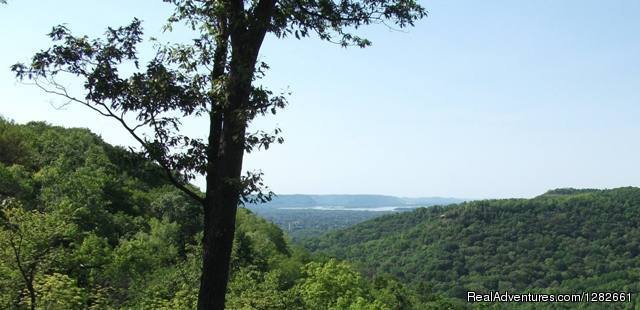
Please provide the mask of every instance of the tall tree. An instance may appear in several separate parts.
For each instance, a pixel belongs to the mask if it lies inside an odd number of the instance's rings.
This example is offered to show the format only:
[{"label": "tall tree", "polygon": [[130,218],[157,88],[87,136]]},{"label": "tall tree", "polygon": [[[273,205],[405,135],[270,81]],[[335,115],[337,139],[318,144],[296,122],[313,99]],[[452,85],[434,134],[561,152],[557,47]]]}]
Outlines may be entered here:
[{"label": "tall tree", "polygon": [[[184,22],[198,34],[189,44],[173,44],[157,45],[157,53],[141,71],[137,47],[143,40],[141,22],[135,18],[128,26],[108,29],[103,39],[90,39],[85,36],[75,36],[64,26],[55,26],[49,35],[55,43],[52,47],[36,54],[29,65],[18,63],[11,68],[19,79],[30,79],[44,91],[65,97],[70,101],[85,105],[101,115],[113,119],[139,142],[141,153],[160,164],[173,184],[203,206],[204,225],[202,274],[198,304],[198,309],[223,309],[237,207],[244,200],[268,200],[271,193],[263,193],[260,173],[241,174],[244,154],[258,148],[268,148],[270,144],[283,141],[278,128],[272,133],[262,131],[248,132],[248,124],[258,116],[275,112],[286,105],[284,94],[275,94],[257,83],[268,67],[256,60],[267,33],[279,38],[293,37],[297,38],[314,37],[344,46],[369,47],[370,41],[353,33],[361,26],[372,24],[394,25],[401,28],[414,25],[415,21],[425,16],[427,12],[414,0],[166,0],[175,5],[175,12],[169,19],[167,30],[176,22]],[[180,134],[181,119],[204,115],[210,120],[205,140]],[[80,77],[84,83],[85,94],[77,97],[55,80],[64,74]],[[198,174],[206,176],[206,188],[203,196],[187,184]],[[125,71],[135,72],[126,76]]]}]

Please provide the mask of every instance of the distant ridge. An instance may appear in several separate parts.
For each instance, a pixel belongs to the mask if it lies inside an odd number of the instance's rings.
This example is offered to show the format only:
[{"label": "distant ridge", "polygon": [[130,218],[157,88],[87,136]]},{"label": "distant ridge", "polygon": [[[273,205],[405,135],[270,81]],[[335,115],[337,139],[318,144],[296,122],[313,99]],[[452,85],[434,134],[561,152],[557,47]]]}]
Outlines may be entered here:
[{"label": "distant ridge", "polygon": [[360,194],[348,195],[349,194],[319,195],[292,194],[294,195],[279,195],[274,197],[272,201],[259,205],[263,207],[288,207],[292,208],[299,207],[330,206],[361,207],[405,206],[422,206],[445,205],[464,202],[464,199],[439,197],[406,198],[384,195],[374,195]]}]

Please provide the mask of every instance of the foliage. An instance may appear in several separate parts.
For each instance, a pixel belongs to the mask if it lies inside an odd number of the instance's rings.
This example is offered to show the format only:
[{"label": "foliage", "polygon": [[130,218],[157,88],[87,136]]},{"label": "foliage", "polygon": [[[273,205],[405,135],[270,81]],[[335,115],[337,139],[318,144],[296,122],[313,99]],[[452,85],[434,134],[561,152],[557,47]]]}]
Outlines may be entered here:
[{"label": "foliage", "polygon": [[[534,199],[480,201],[445,207],[433,207],[379,218],[306,242],[310,249],[353,261],[363,272],[343,261],[315,258],[287,241],[287,236],[276,226],[244,209],[238,212],[232,257],[232,272],[226,300],[231,309],[456,309],[469,306],[458,299],[467,291],[508,290],[521,292],[638,291],[640,223],[640,190],[634,187],[611,190],[555,190]],[[18,125],[0,119],[0,150],[10,150],[9,144],[22,146],[17,155],[2,157],[0,172],[1,225],[0,230],[0,309],[31,307],[33,293],[36,306],[54,309],[77,309],[134,308],[175,309],[194,308],[197,302],[202,250],[201,207],[161,178],[161,167],[107,144],[87,130],[55,127],[40,123]]]},{"label": "foliage", "polygon": [[45,309],[84,309],[87,302],[87,294],[84,289],[78,287],[76,281],[70,278],[69,276],[57,273],[52,273],[54,274],[45,275],[37,281],[35,288],[38,293],[38,306]]},{"label": "foliage", "polygon": [[479,201],[444,207],[421,208],[411,212],[385,216],[305,242],[308,249],[357,263],[366,274],[390,274],[411,283],[426,295],[435,296],[439,294],[464,300],[466,291],[557,292],[608,291],[638,292],[639,288],[637,279],[640,269],[640,189],[628,187],[609,190],[579,190],[567,189],[555,190],[533,199],[514,199]]},{"label": "foliage", "polygon": [[365,287],[366,284],[360,275],[343,262],[339,263],[334,260],[330,260],[325,263],[317,263],[313,262],[306,265],[304,269],[306,279],[297,285],[299,291],[304,305],[309,308],[319,305],[326,305],[327,309],[346,309],[354,307],[363,308],[378,309],[383,306],[378,303],[371,302],[372,297],[366,295],[367,291]]},{"label": "foliage", "polygon": [[[0,161],[1,208],[0,245],[0,308],[6,309],[30,307],[49,309],[102,309],[117,308],[148,309],[188,309],[196,307],[201,269],[202,209],[185,194],[156,176],[161,167],[134,157],[124,150],[109,145],[86,130],[55,127],[40,123],[19,125],[0,119],[0,149],[5,149],[5,143],[17,143],[23,146],[22,155]],[[347,306],[393,304],[399,297],[395,293],[379,294],[385,298],[377,302],[373,297],[380,291],[398,292],[406,289],[397,283],[392,285],[372,285],[345,262],[313,260],[306,251],[291,245],[282,229],[244,209],[237,213],[236,234],[233,244],[231,280],[227,292],[228,308],[240,309],[325,309]],[[318,304],[316,296],[324,287],[343,299],[322,299],[328,304]],[[337,286],[327,276],[335,273],[344,282]],[[400,308],[410,308],[420,302],[416,301]],[[5,135],[11,135],[14,140],[4,139]]]},{"label": "foliage", "polygon": [[[24,291],[14,298],[22,303],[31,304],[35,303],[36,291],[42,284],[45,292],[52,287],[46,285],[49,279],[45,279],[45,284],[38,283],[36,279],[43,270],[53,270],[58,264],[63,263],[76,231],[76,226],[71,223],[68,217],[60,212],[44,213],[37,210],[26,210],[10,199],[4,199],[2,206],[2,229],[0,229],[0,256],[2,260],[3,269],[8,273],[4,275],[2,282],[8,282],[15,281],[22,284]],[[8,296],[1,299],[6,302],[11,298]],[[14,283],[8,287],[15,287]]]},{"label": "foliage", "polygon": [[[224,308],[238,203],[270,200],[272,192],[265,193],[261,172],[249,172],[243,177],[243,154],[284,141],[278,127],[271,133],[263,131],[249,132],[248,127],[256,117],[272,114],[286,105],[285,95],[274,93],[258,83],[269,67],[257,59],[267,33],[282,38],[292,35],[299,39],[314,33],[322,40],[333,42],[345,47],[351,45],[363,47],[370,45],[368,40],[355,34],[354,30],[369,24],[393,24],[400,28],[411,26],[426,15],[425,9],[414,0],[333,1],[277,0],[233,1],[165,0],[175,6],[174,14],[169,18],[168,31],[175,22],[185,22],[195,33],[195,38],[188,44],[161,44],[156,39],[156,53],[149,61],[141,60],[138,52],[139,44],[144,41],[141,21],[135,18],[127,26],[108,28],[103,38],[97,39],[74,35],[65,25],[54,26],[49,35],[54,45],[35,54],[29,64],[17,63],[10,68],[19,80],[28,79],[45,92],[66,98],[69,102],[84,105],[100,115],[113,120],[139,143],[138,155],[156,162],[171,184],[202,206],[204,219],[201,284],[198,305],[199,309]],[[188,136],[181,133],[181,126],[187,119],[207,116],[209,123],[202,136]],[[83,85],[83,94],[76,95],[59,82],[60,76],[78,78]],[[197,175],[206,176],[206,188],[203,193],[191,188],[188,183]]]}]

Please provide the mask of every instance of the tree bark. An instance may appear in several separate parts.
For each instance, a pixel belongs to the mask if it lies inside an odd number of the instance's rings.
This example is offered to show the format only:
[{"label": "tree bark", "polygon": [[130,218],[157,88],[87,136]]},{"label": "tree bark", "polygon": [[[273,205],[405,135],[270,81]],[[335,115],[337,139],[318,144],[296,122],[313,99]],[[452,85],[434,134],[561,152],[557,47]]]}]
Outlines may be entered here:
[{"label": "tree bark", "polygon": [[32,281],[27,283],[27,288],[29,292],[30,302],[31,302],[30,307],[31,310],[35,310],[36,308],[36,296]]},{"label": "tree bark", "polygon": [[224,309],[226,291],[229,274],[229,270],[230,256],[232,248],[234,235],[237,198],[235,198],[231,195],[221,193],[220,197],[210,203],[210,211],[205,217],[206,224],[203,245],[203,264],[199,298],[198,301],[198,309]]},{"label": "tree bark", "polygon": [[[211,170],[207,176],[207,195],[205,201],[204,233],[203,242],[203,264],[198,305],[198,309],[224,309],[225,298],[229,273],[231,254],[235,230],[236,215],[242,188],[240,182],[241,178],[247,120],[243,108],[249,97],[251,75],[248,80],[243,79],[237,83],[230,82],[230,86],[228,103],[231,108],[221,113],[222,127],[215,163],[210,166]],[[216,120],[218,116],[213,116],[212,121]]]},{"label": "tree bark", "polygon": [[[235,8],[236,14],[231,13],[230,20],[229,37],[231,41],[231,56],[227,84],[227,95],[219,112],[212,107],[210,118],[209,148],[207,174],[207,186],[204,209],[203,265],[198,302],[198,309],[224,309],[234,235],[237,209],[240,201],[242,165],[245,148],[245,137],[250,106],[251,85],[259,51],[266,33],[265,21],[256,29],[248,29],[237,13],[241,11],[241,6]],[[267,14],[273,9],[273,0],[268,0],[270,7],[261,6],[262,13]],[[225,34],[225,50],[227,43]],[[262,16],[259,20],[266,19]]]}]

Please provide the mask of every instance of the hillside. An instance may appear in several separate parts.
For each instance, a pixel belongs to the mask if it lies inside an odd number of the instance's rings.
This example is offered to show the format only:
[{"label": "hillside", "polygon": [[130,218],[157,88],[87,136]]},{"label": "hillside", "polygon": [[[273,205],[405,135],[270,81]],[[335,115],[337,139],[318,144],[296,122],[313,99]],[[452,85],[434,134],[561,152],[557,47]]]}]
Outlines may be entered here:
[{"label": "hillside", "polygon": [[[560,291],[627,291],[637,296],[640,273],[640,188],[621,188],[613,190],[554,190],[533,199],[479,201],[444,207],[438,206],[385,216],[305,242],[306,246],[321,256],[316,256],[291,244],[281,229],[245,209],[239,211],[232,260],[232,272],[226,299],[230,309],[425,309],[458,308],[469,304],[449,298],[462,296],[467,290]],[[148,309],[193,309],[197,294],[200,266],[201,208],[166,182],[157,166],[121,148],[112,146],[87,130],[56,127],[41,123],[18,125],[0,119],[0,309],[29,308],[34,300],[40,309],[94,309],[117,308]],[[331,259],[323,256],[335,256],[352,262]]]},{"label": "hillside", "polygon": [[[199,286],[202,228],[201,207],[166,182],[156,165],[117,147],[107,144],[99,137],[84,129],[68,129],[35,122],[18,126],[0,118],[0,309],[7,309],[100,309],[194,309]],[[369,281],[346,262],[334,260],[313,260],[306,251],[292,246],[279,228],[245,209],[239,209],[232,258],[232,271],[226,298],[229,309],[423,309],[435,304],[432,300],[422,304],[421,298],[395,280],[387,277]]]},{"label": "hillside", "polygon": [[313,251],[358,263],[362,270],[369,275],[392,274],[410,283],[424,292],[441,293],[450,297],[464,298],[466,291],[509,290],[513,292],[535,292],[626,291],[638,295],[640,274],[640,189],[630,187],[608,190],[554,190],[533,199],[516,199],[477,201],[444,207],[421,208],[414,211],[380,217],[349,228],[306,241],[304,246]]}]

